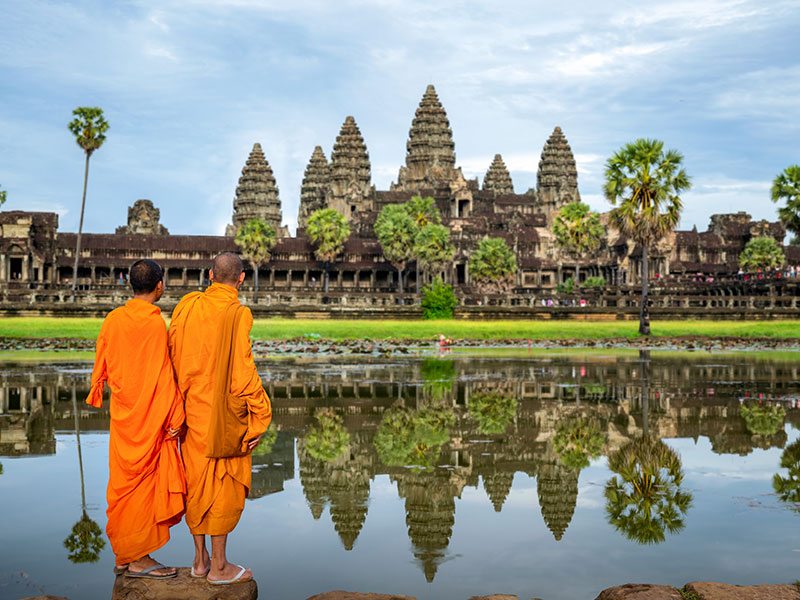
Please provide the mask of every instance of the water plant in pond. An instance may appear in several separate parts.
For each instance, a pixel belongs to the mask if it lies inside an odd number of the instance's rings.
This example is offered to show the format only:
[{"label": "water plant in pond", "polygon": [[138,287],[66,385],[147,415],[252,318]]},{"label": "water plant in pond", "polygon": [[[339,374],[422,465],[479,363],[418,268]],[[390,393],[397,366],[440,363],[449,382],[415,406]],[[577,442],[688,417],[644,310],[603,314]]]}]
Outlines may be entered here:
[{"label": "water plant in pond", "polygon": [[422,360],[421,369],[421,376],[423,380],[423,390],[427,396],[436,401],[440,400],[452,391],[456,375],[454,361],[447,359],[427,358]]},{"label": "water plant in pond", "polygon": [[257,447],[252,452],[252,456],[266,456],[271,453],[278,434],[276,426],[271,422],[267,430],[263,435]]},{"label": "water plant in pond", "polygon": [[319,409],[315,415],[317,422],[305,436],[305,446],[310,455],[316,459],[326,462],[334,461],[345,452],[350,442],[350,435],[344,428],[341,416],[337,415],[332,409]]},{"label": "water plant in pond", "polygon": [[450,440],[449,427],[453,425],[455,418],[451,408],[445,407],[427,407],[415,411],[406,407],[396,406],[386,411],[374,440],[374,444],[381,460],[386,466],[412,466],[418,469],[429,469],[434,467],[442,446]]},{"label": "water plant in pond", "polygon": [[599,457],[606,440],[597,420],[581,417],[564,420],[560,422],[553,440],[553,444],[555,451],[563,465],[578,472],[589,465],[591,460]]},{"label": "water plant in pond", "polygon": [[785,411],[782,406],[775,404],[771,405],[767,404],[742,404],[740,407],[740,416],[744,419],[748,432],[754,435],[762,435],[766,436],[773,435],[783,426],[785,415]]},{"label": "water plant in pond", "polygon": [[491,391],[473,393],[469,400],[468,407],[470,415],[477,421],[479,432],[486,434],[503,434],[516,415],[518,407],[518,400],[512,395]]},{"label": "water plant in pond", "polygon": [[101,550],[105,547],[105,541],[102,537],[102,532],[98,524],[90,518],[84,510],[80,519],[72,528],[70,534],[63,542],[64,547],[69,551],[68,558],[72,563],[93,563],[98,561]]},{"label": "water plant in pond", "polygon": [[785,502],[794,504],[793,510],[800,512],[800,439],[786,447],[783,452],[780,462],[780,467],[788,470],[788,476],[784,477],[778,473],[773,476],[773,487],[781,500]]},{"label": "water plant in pond", "polygon": [[692,494],[681,489],[683,473],[680,457],[676,452],[660,440],[646,436],[633,440],[609,456],[608,465],[610,470],[617,474],[608,481],[605,488],[606,512],[609,523],[629,539],[641,544],[656,544],[665,541],[665,531],[675,534],[683,529],[685,516],[692,503]]}]

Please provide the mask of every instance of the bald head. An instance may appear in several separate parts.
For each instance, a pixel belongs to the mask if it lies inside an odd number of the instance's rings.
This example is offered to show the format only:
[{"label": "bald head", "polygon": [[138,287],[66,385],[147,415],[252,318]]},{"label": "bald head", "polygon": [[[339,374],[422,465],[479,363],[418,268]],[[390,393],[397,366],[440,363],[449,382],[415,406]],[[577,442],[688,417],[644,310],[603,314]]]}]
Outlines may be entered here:
[{"label": "bald head", "polygon": [[211,269],[213,273],[213,282],[233,286],[237,286],[243,273],[243,264],[240,258],[236,255],[229,252],[225,252],[215,257],[212,263]]}]

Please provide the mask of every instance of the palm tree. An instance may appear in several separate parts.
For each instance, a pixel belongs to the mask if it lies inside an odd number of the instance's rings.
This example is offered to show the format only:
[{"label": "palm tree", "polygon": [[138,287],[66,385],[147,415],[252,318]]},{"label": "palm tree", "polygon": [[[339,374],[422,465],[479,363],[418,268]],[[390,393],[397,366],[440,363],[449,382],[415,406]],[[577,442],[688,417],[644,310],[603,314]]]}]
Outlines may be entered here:
[{"label": "palm tree", "polygon": [[564,206],[556,215],[553,225],[553,233],[559,246],[561,247],[576,259],[575,282],[576,287],[580,284],[579,272],[580,268],[580,259],[583,254],[593,251],[599,247],[604,230],[600,222],[599,214],[590,210],[589,205],[579,202],[574,202]]},{"label": "palm tree", "polygon": [[[413,196],[410,200],[403,204],[420,232],[430,225],[436,225],[441,224],[441,218],[433,198],[429,197]],[[416,265],[416,292],[420,294],[420,262],[421,258],[415,251]]]},{"label": "palm tree", "polygon": [[318,460],[330,462],[344,454],[351,441],[350,435],[344,427],[342,417],[335,413],[333,408],[322,408],[317,410],[315,416],[317,424],[311,428],[305,437],[305,447],[311,456]]},{"label": "palm tree", "polygon": [[611,525],[631,539],[641,544],[654,544],[665,541],[665,531],[676,533],[683,529],[685,516],[692,503],[692,494],[681,490],[683,474],[680,456],[660,440],[645,436],[631,441],[609,457],[608,466],[616,475],[607,482],[605,490],[607,516]]},{"label": "palm tree", "polygon": [[783,265],[785,258],[781,247],[773,237],[752,237],[747,243],[744,249],[739,256],[739,264],[745,270],[754,271],[762,269],[766,270],[775,268],[778,269]]},{"label": "palm tree", "polygon": [[[430,224],[419,230],[414,240],[414,252],[416,256],[418,265],[421,265],[426,272],[438,271],[443,265],[453,260],[455,249],[450,242],[450,232],[448,228],[442,225]],[[419,292],[419,272],[417,282]]]},{"label": "palm tree", "polygon": [[398,271],[398,293],[403,294],[402,275],[407,262],[413,257],[415,237],[417,232],[416,225],[403,204],[390,204],[383,207],[374,225],[374,231],[382,247],[384,255],[395,267]]},{"label": "palm tree", "polygon": [[782,454],[780,462],[780,467],[788,470],[788,477],[783,477],[780,473],[776,473],[773,478],[773,487],[781,500],[793,505],[793,510],[800,512],[800,439],[786,447]]},{"label": "palm tree", "polygon": [[787,230],[791,231],[796,237],[800,237],[800,165],[795,164],[789,166],[773,180],[773,184],[771,190],[771,197],[772,201],[777,203],[781,200],[786,200],[786,205],[778,210],[780,220]]},{"label": "palm tree", "polygon": [[307,221],[306,232],[311,242],[317,246],[315,253],[318,259],[325,261],[324,292],[328,293],[329,281],[329,270],[330,264],[342,251],[351,231],[346,217],[334,209],[327,208],[315,211]]},{"label": "palm tree", "polygon": [[590,461],[599,457],[607,439],[601,430],[600,425],[595,419],[578,416],[561,420],[558,425],[556,433],[553,439],[553,445],[555,452],[564,466],[575,471],[579,471],[590,465]]},{"label": "palm tree", "polygon": [[0,189],[0,206],[2,206],[5,202],[7,198],[7,192],[4,190]]},{"label": "palm tree", "polygon": [[73,268],[72,287],[73,294],[71,298],[74,302],[74,293],[77,288],[78,270],[85,206],[88,178],[89,160],[94,151],[100,148],[106,139],[105,132],[109,129],[109,124],[104,118],[102,109],[98,107],[79,107],[73,110],[74,119],[68,124],[68,128],[75,137],[76,143],[85,151],[85,169],[83,191],[80,217]]},{"label": "palm tree", "polygon": [[517,268],[516,258],[513,253],[508,247],[504,239],[484,237],[476,250],[470,257],[469,268],[472,278],[482,287],[491,292],[506,293],[513,287],[514,278]]},{"label": "palm tree", "polygon": [[681,193],[691,188],[690,178],[681,166],[683,156],[676,150],[663,151],[663,141],[648,139],[640,139],[625,145],[606,161],[604,194],[615,208],[610,211],[610,223],[623,233],[642,246],[642,293],[640,311],[640,335],[650,335],[648,302],[648,252],[651,247],[675,228],[679,221],[682,208]]},{"label": "palm tree", "polygon": [[270,258],[270,252],[277,242],[277,238],[275,230],[272,226],[259,218],[252,218],[236,232],[235,241],[245,259],[249,261],[253,267],[254,273],[254,286],[256,293],[258,290],[258,273],[260,266]]}]

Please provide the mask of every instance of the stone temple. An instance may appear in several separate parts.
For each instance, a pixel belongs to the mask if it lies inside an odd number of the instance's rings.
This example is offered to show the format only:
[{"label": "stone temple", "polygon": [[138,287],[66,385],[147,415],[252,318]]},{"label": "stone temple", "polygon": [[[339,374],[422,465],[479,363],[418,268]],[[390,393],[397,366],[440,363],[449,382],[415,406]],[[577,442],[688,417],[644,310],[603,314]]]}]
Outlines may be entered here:
[{"label": "stone temple", "polygon": [[[397,271],[385,258],[372,230],[378,214],[385,205],[404,202],[416,195],[433,197],[457,250],[453,263],[441,272],[462,296],[479,293],[469,273],[469,256],[484,236],[504,238],[517,256],[518,268],[514,296],[549,290],[575,273],[576,259],[559,250],[551,230],[554,215],[563,205],[580,199],[576,163],[565,133],[558,126],[544,143],[538,167],[536,188],[518,194],[500,153],[494,153],[482,181],[465,178],[457,164],[453,133],[445,109],[433,86],[429,84],[411,120],[405,160],[389,190],[377,190],[372,183],[369,148],[353,116],[346,116],[327,159],[323,144],[313,148],[302,182],[296,235],[292,237],[283,223],[281,198],[272,168],[259,142],[254,144],[234,192],[232,219],[225,236],[171,235],[160,221],[159,211],[150,200],[137,200],[129,210],[127,222],[111,234],[83,234],[78,280],[81,290],[103,289],[124,282],[130,263],[145,256],[159,261],[167,269],[167,286],[187,288],[205,284],[210,258],[222,251],[238,251],[233,238],[238,228],[256,216],[273,225],[279,238],[269,261],[260,267],[260,293],[285,290],[318,292],[324,265],[314,257],[314,248],[304,233],[307,219],[316,210],[331,206],[349,219],[352,233],[341,256],[331,265],[331,292],[359,293],[367,297],[396,291]],[[71,282],[76,233],[58,232],[58,216],[53,213],[0,211],[0,289],[65,290]],[[781,244],[786,234],[779,222],[754,222],[747,213],[713,215],[708,231],[674,231],[649,252],[651,277],[698,275],[713,277],[738,272],[738,255],[752,236],[771,235]],[[598,251],[581,259],[580,277],[603,276],[611,287],[638,284],[642,249],[608,225],[608,215],[601,215],[607,232]],[[414,290],[415,271],[412,264],[406,270],[405,290]],[[796,247],[786,246],[786,256],[793,264],[800,263]],[[423,274],[423,284],[433,274]]]}]

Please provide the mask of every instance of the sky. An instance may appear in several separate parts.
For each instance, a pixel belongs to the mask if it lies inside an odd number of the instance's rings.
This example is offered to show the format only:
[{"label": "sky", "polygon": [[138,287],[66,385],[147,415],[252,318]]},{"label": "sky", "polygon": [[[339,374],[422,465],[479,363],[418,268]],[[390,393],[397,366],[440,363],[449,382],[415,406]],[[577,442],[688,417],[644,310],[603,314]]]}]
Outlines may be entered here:
[{"label": "sky", "polygon": [[230,221],[237,180],[254,142],[260,142],[278,183],[285,225],[295,229],[302,176],[315,145],[321,145],[328,159],[345,116],[353,115],[367,144],[375,187],[387,190],[404,161],[409,127],[427,84],[434,84],[449,118],[455,142],[456,162],[467,177],[482,179],[495,153],[503,154],[518,194],[534,186],[541,149],[556,125],[561,127],[577,159],[580,196],[596,211],[610,210],[602,194],[604,161],[624,144],[641,137],[656,138],[683,153],[693,189],[685,194],[680,228],[705,230],[712,213],[746,211],[757,219],[776,220],[777,206],[768,199],[772,178],[800,159],[800,2],[789,0],[564,1],[296,0],[77,0],[73,1],[1,0],[0,5],[0,185],[9,195],[1,210],[57,211],[60,231],[77,231],[85,157],[66,127],[76,106],[101,106],[110,124],[107,142],[91,156],[84,232],[108,233],[127,222],[127,208],[140,198],[149,198],[161,210],[161,222],[174,234],[222,234]]}]

